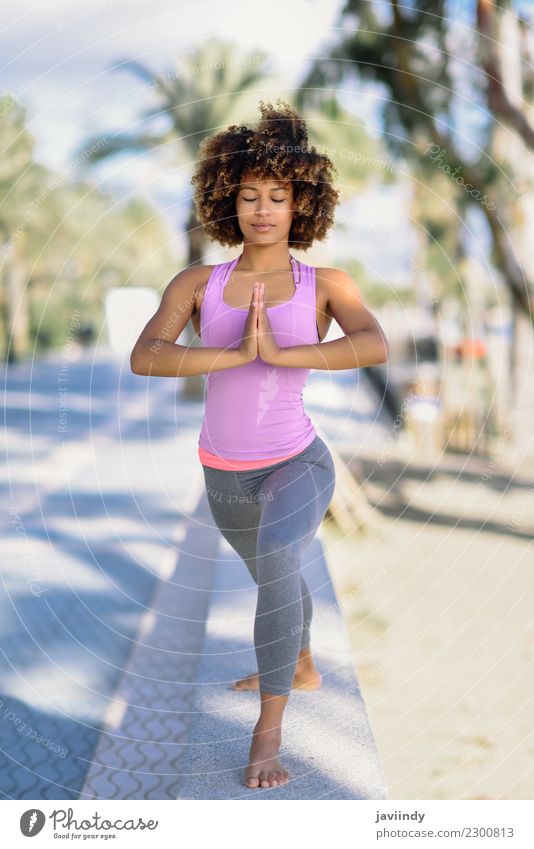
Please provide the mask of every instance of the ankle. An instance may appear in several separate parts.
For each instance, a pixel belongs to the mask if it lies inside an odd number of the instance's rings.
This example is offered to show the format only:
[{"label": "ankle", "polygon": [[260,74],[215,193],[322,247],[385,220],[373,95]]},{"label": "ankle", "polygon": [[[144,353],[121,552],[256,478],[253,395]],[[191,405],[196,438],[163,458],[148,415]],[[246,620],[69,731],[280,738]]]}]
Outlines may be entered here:
[{"label": "ankle", "polygon": [[302,650],[299,654],[297,661],[297,666],[301,668],[311,667],[314,666],[314,661],[310,650],[311,649],[307,648]]}]

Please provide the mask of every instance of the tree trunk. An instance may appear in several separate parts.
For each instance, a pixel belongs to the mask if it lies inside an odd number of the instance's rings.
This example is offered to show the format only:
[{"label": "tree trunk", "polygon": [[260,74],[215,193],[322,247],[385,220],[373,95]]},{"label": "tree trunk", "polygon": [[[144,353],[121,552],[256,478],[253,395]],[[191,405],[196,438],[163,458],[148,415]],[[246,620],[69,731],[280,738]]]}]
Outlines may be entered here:
[{"label": "tree trunk", "polygon": [[4,304],[5,350],[7,362],[16,362],[29,351],[29,323],[28,306],[25,289],[28,270],[27,265],[19,259],[16,246],[6,262],[4,268]]}]

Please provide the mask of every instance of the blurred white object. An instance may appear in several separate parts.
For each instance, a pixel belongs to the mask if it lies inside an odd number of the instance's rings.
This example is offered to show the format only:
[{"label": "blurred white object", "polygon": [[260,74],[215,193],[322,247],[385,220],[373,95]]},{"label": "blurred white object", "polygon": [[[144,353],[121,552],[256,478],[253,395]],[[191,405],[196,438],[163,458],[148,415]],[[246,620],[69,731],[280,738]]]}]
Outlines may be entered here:
[{"label": "blurred white object", "polygon": [[112,287],[106,292],[105,305],[106,323],[110,347],[116,353],[120,355],[129,354],[148,320],[152,317],[159,307],[159,299],[155,290],[149,287]]}]

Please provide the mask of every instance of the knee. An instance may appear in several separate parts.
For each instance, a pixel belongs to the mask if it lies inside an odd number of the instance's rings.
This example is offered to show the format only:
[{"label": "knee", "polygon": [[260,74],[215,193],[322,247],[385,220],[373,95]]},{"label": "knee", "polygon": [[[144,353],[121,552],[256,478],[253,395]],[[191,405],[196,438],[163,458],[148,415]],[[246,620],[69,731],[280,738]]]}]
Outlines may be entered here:
[{"label": "knee", "polygon": [[293,540],[289,540],[274,530],[268,530],[264,535],[259,535],[256,556],[258,578],[257,582],[259,589],[268,586],[270,591],[278,595],[282,594],[288,603],[290,599],[301,598],[301,546]]}]

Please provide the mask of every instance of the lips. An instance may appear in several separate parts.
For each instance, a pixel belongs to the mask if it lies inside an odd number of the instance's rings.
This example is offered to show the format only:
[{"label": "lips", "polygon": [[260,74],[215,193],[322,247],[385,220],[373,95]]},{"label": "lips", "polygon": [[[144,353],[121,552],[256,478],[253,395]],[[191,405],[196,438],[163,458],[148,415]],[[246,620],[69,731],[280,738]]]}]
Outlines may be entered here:
[{"label": "lips", "polygon": [[270,228],[275,225],[265,224],[260,225],[258,224],[253,224],[252,226],[256,229],[261,230],[265,230],[270,229]]}]

